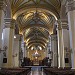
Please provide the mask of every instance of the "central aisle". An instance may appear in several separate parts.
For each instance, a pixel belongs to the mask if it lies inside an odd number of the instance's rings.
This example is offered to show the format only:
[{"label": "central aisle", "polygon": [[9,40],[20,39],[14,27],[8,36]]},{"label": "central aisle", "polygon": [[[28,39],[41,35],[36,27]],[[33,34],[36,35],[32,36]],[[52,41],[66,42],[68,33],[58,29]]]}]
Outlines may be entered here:
[{"label": "central aisle", "polygon": [[40,68],[42,67],[32,67],[31,70],[30,74],[27,75],[47,75],[42,71],[44,70]]}]

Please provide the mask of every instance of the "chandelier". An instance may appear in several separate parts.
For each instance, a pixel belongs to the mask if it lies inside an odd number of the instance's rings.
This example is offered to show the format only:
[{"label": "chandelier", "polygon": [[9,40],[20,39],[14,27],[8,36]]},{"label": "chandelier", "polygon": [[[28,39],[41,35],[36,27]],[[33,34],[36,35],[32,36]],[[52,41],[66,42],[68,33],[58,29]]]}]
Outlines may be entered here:
[{"label": "chandelier", "polygon": [[34,57],[40,57],[41,56],[37,51],[36,49],[36,52],[33,54],[31,55]]}]

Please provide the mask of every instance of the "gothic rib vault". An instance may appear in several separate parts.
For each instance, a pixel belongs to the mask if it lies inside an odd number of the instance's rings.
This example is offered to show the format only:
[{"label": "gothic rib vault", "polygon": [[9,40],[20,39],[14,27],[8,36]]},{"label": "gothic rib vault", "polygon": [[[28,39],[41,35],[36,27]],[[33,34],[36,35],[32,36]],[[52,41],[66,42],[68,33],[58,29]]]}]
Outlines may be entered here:
[{"label": "gothic rib vault", "polygon": [[46,46],[49,39],[49,34],[53,34],[53,30],[54,26],[53,23],[54,25],[54,21],[58,19],[60,14],[58,13],[60,13],[59,10],[60,12],[61,2],[63,0],[10,0],[11,7],[12,11],[11,10],[12,14],[12,18],[15,19],[18,24],[19,32],[19,33],[24,35],[24,39],[28,48],[40,46],[43,48],[45,48],[45,46]]}]

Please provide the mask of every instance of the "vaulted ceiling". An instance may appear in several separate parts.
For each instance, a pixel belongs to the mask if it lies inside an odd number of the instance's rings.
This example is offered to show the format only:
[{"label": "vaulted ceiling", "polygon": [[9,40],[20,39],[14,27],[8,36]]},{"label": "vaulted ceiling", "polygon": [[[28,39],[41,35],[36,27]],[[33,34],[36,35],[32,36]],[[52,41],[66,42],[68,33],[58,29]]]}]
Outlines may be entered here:
[{"label": "vaulted ceiling", "polygon": [[12,15],[13,19],[15,19],[18,24],[19,29],[19,33],[22,33],[24,35],[24,39],[28,48],[32,48],[33,46],[38,47],[36,46],[41,46],[42,48],[46,48],[45,47],[47,44],[49,37],[49,35],[53,33],[53,28],[54,24],[53,26],[55,20],[56,20],[60,17],[59,14],[60,14],[61,0],[10,0],[11,7],[12,11]]}]

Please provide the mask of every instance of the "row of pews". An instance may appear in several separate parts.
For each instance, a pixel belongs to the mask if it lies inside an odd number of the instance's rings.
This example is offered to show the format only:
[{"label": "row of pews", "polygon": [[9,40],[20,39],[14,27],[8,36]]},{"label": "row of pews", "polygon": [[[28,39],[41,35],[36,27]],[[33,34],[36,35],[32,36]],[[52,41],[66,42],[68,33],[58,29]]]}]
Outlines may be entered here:
[{"label": "row of pews", "polygon": [[31,68],[1,68],[0,71],[0,75],[27,75],[31,70]]},{"label": "row of pews", "polygon": [[44,73],[45,71],[46,75],[75,75],[75,69],[67,68],[62,69],[64,68],[53,68],[49,67],[51,68],[44,68]]}]

